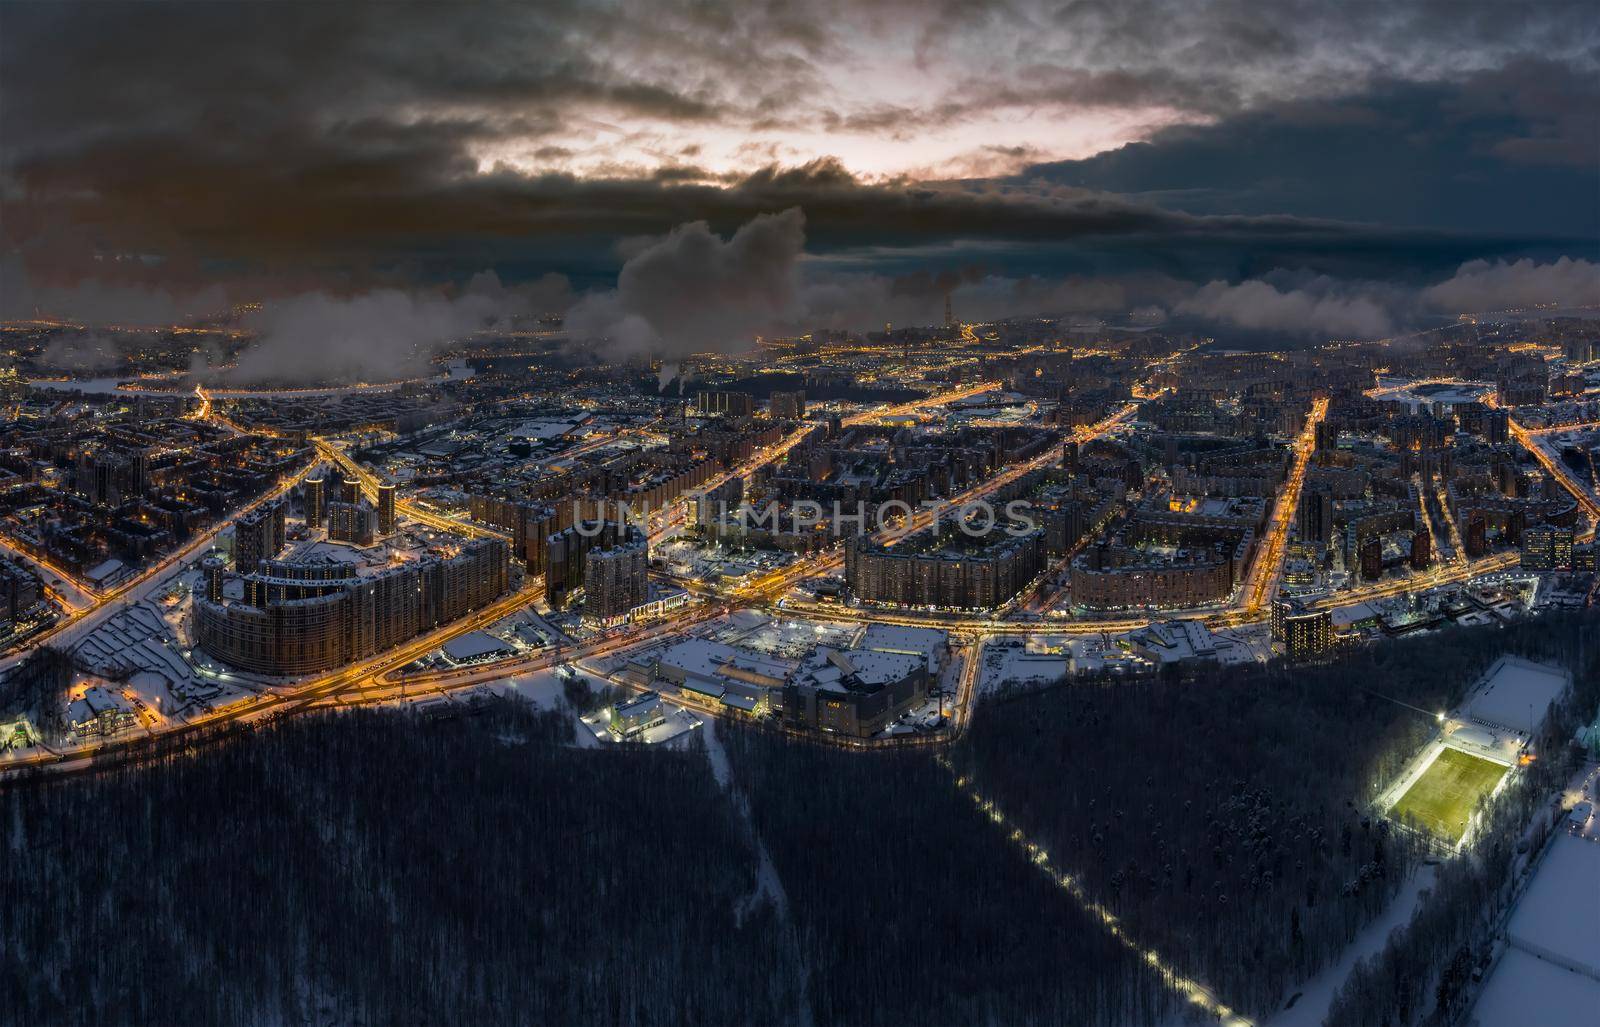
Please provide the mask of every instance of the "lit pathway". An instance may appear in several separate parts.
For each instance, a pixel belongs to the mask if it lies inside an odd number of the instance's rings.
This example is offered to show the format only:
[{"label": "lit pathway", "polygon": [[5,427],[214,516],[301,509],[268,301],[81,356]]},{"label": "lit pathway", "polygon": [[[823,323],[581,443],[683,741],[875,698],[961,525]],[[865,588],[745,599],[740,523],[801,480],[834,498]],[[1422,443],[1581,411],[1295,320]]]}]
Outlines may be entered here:
[{"label": "lit pathway", "polygon": [[[1054,865],[1045,849],[1028,838],[1020,828],[1014,827],[1006,837],[1015,846],[1024,852],[1032,863],[1061,889],[1086,913],[1099,922],[1112,937],[1136,955],[1170,987],[1195,1007],[1201,1009],[1228,1027],[1254,1027],[1254,1023],[1221,1002],[1210,988],[1184,974],[1162,958],[1157,951],[1142,944],[1129,933],[1110,910],[1090,897],[1077,878]],[[970,778],[957,775],[947,756],[941,754],[936,760],[953,775],[955,785],[995,826],[1005,829],[1008,820],[994,801],[982,793]]]}]

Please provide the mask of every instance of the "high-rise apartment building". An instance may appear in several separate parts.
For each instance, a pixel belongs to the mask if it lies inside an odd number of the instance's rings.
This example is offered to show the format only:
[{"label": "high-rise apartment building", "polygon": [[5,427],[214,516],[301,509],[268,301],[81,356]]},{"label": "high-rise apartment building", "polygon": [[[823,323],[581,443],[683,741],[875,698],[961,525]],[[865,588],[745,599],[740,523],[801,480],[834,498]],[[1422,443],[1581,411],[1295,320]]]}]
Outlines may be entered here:
[{"label": "high-rise apartment building", "polygon": [[306,524],[310,527],[320,526],[326,518],[326,481],[322,476],[306,478],[302,486],[302,499]]},{"label": "high-rise apartment building", "polygon": [[1332,615],[1330,610],[1285,612],[1283,619],[1283,640],[1286,654],[1291,661],[1297,662],[1323,658],[1331,652],[1333,644]]},{"label": "high-rise apartment building", "polygon": [[227,602],[217,591],[195,599],[192,613],[195,642],[213,656],[240,669],[281,676],[317,673],[377,654],[492,603],[509,590],[508,547],[502,539],[467,541],[457,549],[371,570],[360,570],[336,561],[302,563],[268,560],[244,576],[244,599]]},{"label": "high-rise apartment building", "polygon": [[696,413],[702,415],[711,415],[716,414],[747,417],[754,413],[755,404],[754,397],[748,393],[738,392],[701,390],[696,395]]},{"label": "high-rise apartment building", "polygon": [[370,505],[363,501],[354,503],[337,502],[328,504],[328,536],[330,540],[366,545],[371,544],[374,539],[375,515]]},{"label": "high-rise apartment building", "polygon": [[776,419],[803,420],[806,412],[806,395],[804,391],[787,392],[775,391],[770,395],[769,408],[771,416]]},{"label": "high-rise apartment building", "polygon": [[1573,566],[1574,534],[1572,530],[1548,524],[1538,524],[1524,529],[1521,538],[1521,566],[1530,570],[1568,570]]},{"label": "high-rise apartment building", "polygon": [[274,500],[239,518],[235,525],[234,546],[235,568],[240,573],[252,573],[261,561],[275,558],[284,545],[285,531],[285,514],[283,500]]},{"label": "high-rise apartment building", "polygon": [[379,534],[387,536],[393,534],[396,528],[396,486],[390,483],[382,483],[377,486],[377,529]]},{"label": "high-rise apartment building", "polygon": [[[647,539],[638,528],[619,521],[593,520],[581,522],[549,536],[544,570],[547,601],[553,606],[560,606],[579,589],[586,589],[589,569],[602,569],[610,584],[627,583],[627,588],[632,589],[632,573],[630,560],[619,557],[620,565],[612,566],[601,561],[592,565],[587,558],[591,552],[637,546],[645,565],[647,561]],[[609,598],[595,608],[597,614],[603,608],[608,618],[616,615]],[[643,603],[645,596],[641,590],[638,601]],[[584,612],[589,613],[587,602]]]},{"label": "high-rise apartment building", "polygon": [[1301,497],[1296,522],[1297,533],[1301,541],[1327,545],[1332,541],[1334,526],[1334,508],[1332,495],[1325,489],[1312,488],[1304,491]]},{"label": "high-rise apartment building", "polygon": [[1409,556],[1410,565],[1413,570],[1422,570],[1428,567],[1432,559],[1431,535],[1426,529],[1416,531],[1411,540]]},{"label": "high-rise apartment building", "polygon": [[623,539],[611,546],[590,549],[584,556],[584,617],[603,624],[617,623],[627,618],[631,611],[645,603],[649,597],[648,568],[648,540],[644,533],[635,528],[629,530]]}]

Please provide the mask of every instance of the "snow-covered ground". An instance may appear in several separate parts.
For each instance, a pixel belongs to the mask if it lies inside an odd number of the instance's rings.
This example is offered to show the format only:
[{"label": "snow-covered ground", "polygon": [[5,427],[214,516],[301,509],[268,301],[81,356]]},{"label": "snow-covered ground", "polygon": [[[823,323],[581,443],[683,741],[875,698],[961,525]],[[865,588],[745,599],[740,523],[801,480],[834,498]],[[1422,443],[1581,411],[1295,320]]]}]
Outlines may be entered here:
[{"label": "snow-covered ground", "polygon": [[554,669],[510,676],[495,680],[489,687],[498,694],[522,698],[540,709],[555,709],[563,703],[562,681]]},{"label": "snow-covered ground", "polygon": [[266,679],[224,668],[207,659],[203,653],[189,649],[181,633],[181,608],[165,598],[151,597],[120,605],[70,647],[81,668],[98,679],[117,682],[119,690],[127,688],[167,718],[185,718],[261,692],[266,688]]},{"label": "snow-covered ground", "polygon": [[1052,683],[1071,672],[1073,666],[1070,647],[1056,653],[1041,651],[1033,644],[1014,639],[992,641],[984,647],[980,657],[982,665],[978,689],[981,694],[992,694],[1008,684],[1023,685],[1040,685]]},{"label": "snow-covered ground", "polygon": [[1546,961],[1532,954],[1514,948],[1507,951],[1494,968],[1466,1022],[1471,1027],[1590,1027],[1600,1018],[1600,981]]},{"label": "snow-covered ground", "polygon": [[[780,918],[788,921],[788,903],[786,893],[780,878],[761,839],[751,823],[751,832],[758,859],[756,889],[748,901],[752,904],[764,895],[772,903]],[[731,765],[717,735],[714,720],[707,719],[702,733],[711,770],[719,784],[728,791],[737,810],[749,822],[749,811],[747,801],[733,783]]]},{"label": "snow-covered ground", "polygon": [[1338,960],[1307,982],[1291,995],[1292,1004],[1269,1019],[1264,1027],[1318,1027],[1323,1021],[1335,995],[1359,961],[1381,951],[1391,933],[1409,922],[1418,906],[1431,889],[1435,876],[1435,868],[1423,865],[1405,884],[1379,917],[1363,928],[1341,954]]}]

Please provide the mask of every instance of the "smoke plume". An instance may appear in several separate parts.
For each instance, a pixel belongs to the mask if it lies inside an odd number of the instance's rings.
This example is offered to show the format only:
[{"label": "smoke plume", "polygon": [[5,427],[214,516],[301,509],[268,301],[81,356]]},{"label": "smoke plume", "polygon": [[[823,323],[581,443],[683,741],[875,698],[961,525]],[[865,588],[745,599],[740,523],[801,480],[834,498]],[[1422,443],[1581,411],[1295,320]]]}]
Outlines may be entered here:
[{"label": "smoke plume", "polygon": [[713,233],[705,222],[691,222],[638,249],[622,266],[615,289],[587,296],[568,312],[567,327],[575,340],[598,342],[613,358],[647,352],[670,361],[697,352],[727,352],[747,347],[756,335],[783,330],[797,319],[798,263],[804,249],[804,217],[797,207],[779,213],[758,215],[725,240]]},{"label": "smoke plume", "polygon": [[227,378],[242,383],[293,382],[311,384],[341,384],[365,381],[384,381],[426,374],[430,361],[454,342],[477,331],[506,323],[515,316],[560,309],[571,299],[566,278],[552,274],[521,287],[506,287],[492,270],[475,275],[460,295],[387,289],[344,297],[314,292],[270,302],[246,320],[259,339],[243,352]]}]

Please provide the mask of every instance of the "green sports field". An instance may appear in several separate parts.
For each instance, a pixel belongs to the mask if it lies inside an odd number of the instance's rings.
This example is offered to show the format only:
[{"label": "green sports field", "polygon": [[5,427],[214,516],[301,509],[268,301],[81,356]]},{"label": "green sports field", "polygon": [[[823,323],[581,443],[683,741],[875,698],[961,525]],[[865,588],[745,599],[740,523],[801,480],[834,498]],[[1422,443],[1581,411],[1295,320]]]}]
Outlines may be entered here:
[{"label": "green sports field", "polygon": [[1508,771],[1506,766],[1447,747],[1396,803],[1389,814],[1397,820],[1416,822],[1442,838],[1455,843],[1461,838],[1478,798],[1490,792]]}]

